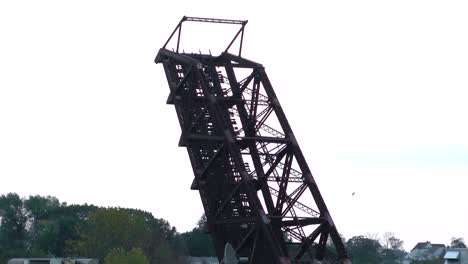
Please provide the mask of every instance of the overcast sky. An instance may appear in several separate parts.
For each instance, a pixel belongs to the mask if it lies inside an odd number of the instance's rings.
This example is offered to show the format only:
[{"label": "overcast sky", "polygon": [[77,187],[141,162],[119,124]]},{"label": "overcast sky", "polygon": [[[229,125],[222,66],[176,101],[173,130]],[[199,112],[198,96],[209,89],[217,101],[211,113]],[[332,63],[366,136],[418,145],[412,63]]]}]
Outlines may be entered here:
[{"label": "overcast sky", "polygon": [[[165,104],[169,89],[161,65],[153,64],[154,57],[183,15],[250,20],[246,29],[243,55],[264,65],[337,225],[346,238],[367,233],[393,232],[404,241],[408,251],[418,240],[448,244],[453,236],[468,237],[468,118],[468,1],[229,1],[62,1],[0,1],[0,193],[16,192],[25,197],[35,194],[52,195],[68,203],[90,203],[101,206],[116,206],[136,208],[152,212],[156,217],[165,218],[180,231],[191,230],[203,211],[198,193],[189,189],[193,176],[186,150],[177,146],[180,130],[173,107]],[[216,31],[215,35],[225,46],[231,40],[220,31]],[[213,39],[213,47],[198,47],[204,52],[218,50],[220,44]],[[188,49],[192,42],[183,38]]]}]

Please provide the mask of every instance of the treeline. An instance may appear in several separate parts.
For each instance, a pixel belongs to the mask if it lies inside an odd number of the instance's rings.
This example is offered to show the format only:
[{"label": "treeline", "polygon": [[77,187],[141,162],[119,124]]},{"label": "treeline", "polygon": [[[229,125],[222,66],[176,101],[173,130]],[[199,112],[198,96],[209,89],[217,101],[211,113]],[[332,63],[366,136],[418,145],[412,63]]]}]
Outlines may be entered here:
[{"label": "treeline", "polygon": [[[166,220],[155,218],[151,213],[140,210],[120,208],[105,208],[92,205],[68,205],[51,196],[44,197],[39,195],[22,198],[15,193],[0,195],[0,263],[5,263],[10,257],[26,257],[81,256],[99,258],[103,264],[143,264],[156,263],[175,264],[184,263],[185,256],[215,256],[211,237],[206,232],[206,218],[202,216],[193,230],[189,232],[179,233]],[[347,240],[343,239],[354,264],[394,264],[401,263],[406,253],[403,248],[403,241],[397,238],[391,233],[385,233],[381,238],[376,235],[355,236]],[[333,244],[329,240],[326,257],[324,263],[335,263],[337,257]],[[462,238],[454,239],[450,247],[466,247]],[[423,262],[415,262],[412,264],[438,264],[440,260]],[[290,249],[292,255],[295,250],[293,245]]]},{"label": "treeline", "polygon": [[196,228],[191,232],[180,234],[166,220],[155,218],[151,213],[139,210],[120,208],[105,208],[92,205],[69,205],[62,203],[55,197],[34,195],[23,199],[13,192],[0,197],[0,263],[5,263],[9,258],[16,257],[82,256],[98,258],[105,263],[130,263],[134,264],[157,263],[177,264],[182,262],[182,256],[194,254],[212,253],[211,242],[208,235],[201,232]]},{"label": "treeline", "polygon": [[403,248],[403,241],[397,238],[391,233],[385,233],[382,238],[378,239],[377,235],[355,236],[346,241],[346,246],[350,255],[350,256],[355,264],[375,263],[386,264],[394,264],[401,263],[406,254],[407,254]]}]

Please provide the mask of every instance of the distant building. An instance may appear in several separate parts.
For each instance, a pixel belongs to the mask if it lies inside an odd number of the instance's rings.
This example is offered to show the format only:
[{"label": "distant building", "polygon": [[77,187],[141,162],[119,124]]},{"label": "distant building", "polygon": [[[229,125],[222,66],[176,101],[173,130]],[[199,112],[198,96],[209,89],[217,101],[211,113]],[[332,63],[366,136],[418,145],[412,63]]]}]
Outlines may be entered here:
[{"label": "distant building", "polygon": [[83,258],[13,258],[8,261],[7,264],[99,264],[99,260],[95,259]]},{"label": "distant building", "polygon": [[444,257],[444,264],[468,264],[468,249],[466,248],[447,248]]},{"label": "distant building", "polygon": [[416,245],[405,257],[403,261],[403,264],[409,264],[414,260],[428,260],[433,259],[440,258],[444,255],[446,248],[447,247],[443,244],[433,244],[428,241],[426,242],[421,242],[417,244]]}]

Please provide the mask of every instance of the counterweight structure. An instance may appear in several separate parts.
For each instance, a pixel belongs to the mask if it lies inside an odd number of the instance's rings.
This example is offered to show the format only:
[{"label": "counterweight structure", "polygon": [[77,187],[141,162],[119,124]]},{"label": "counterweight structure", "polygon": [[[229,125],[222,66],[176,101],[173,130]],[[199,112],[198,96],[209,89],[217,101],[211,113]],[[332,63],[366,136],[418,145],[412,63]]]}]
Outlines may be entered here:
[{"label": "counterweight structure", "polygon": [[[170,90],[167,103],[174,104],[182,132],[178,145],[186,147],[195,176],[191,188],[198,191],[207,217],[208,228],[213,240],[217,255],[221,262],[226,243],[230,243],[240,256],[255,264],[276,264],[309,263],[323,259],[329,238],[334,245],[338,256],[337,263],[350,263],[343,243],[271,84],[262,65],[241,57],[244,28],[248,21],[183,17],[164,46],[160,50],[154,62],[163,64]],[[223,53],[218,55],[178,52],[183,22],[198,22],[236,24],[241,28]],[[177,32],[177,45],[175,50],[170,50],[165,47]],[[238,54],[229,54],[229,48],[239,42]]]}]

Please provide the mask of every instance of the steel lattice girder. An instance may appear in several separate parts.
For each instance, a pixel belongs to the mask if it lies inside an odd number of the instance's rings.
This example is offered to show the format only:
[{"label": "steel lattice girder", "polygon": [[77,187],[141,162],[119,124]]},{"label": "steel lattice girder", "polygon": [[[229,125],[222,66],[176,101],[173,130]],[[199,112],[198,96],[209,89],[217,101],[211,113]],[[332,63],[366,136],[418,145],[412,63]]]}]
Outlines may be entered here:
[{"label": "steel lattice girder", "polygon": [[[207,218],[209,231],[212,235],[218,257],[222,259],[226,242],[231,243],[239,255],[248,258],[250,263],[260,264],[267,263],[302,263],[316,259],[323,260],[329,236],[336,247],[340,263],[350,263],[345,248],[274,91],[263,66],[260,64],[226,52],[218,56],[182,53],[166,50],[165,45],[158,54],[154,62],[163,64],[170,90],[167,103],[175,105],[182,132],[179,145],[187,148],[195,177],[191,188],[199,191]],[[182,21],[196,21],[211,22],[212,19],[190,18],[184,17]],[[219,23],[241,23],[243,31],[245,24],[235,20],[215,20]]]}]

